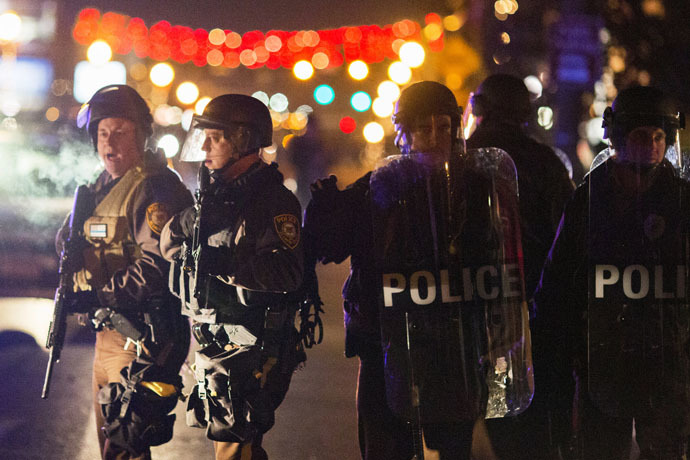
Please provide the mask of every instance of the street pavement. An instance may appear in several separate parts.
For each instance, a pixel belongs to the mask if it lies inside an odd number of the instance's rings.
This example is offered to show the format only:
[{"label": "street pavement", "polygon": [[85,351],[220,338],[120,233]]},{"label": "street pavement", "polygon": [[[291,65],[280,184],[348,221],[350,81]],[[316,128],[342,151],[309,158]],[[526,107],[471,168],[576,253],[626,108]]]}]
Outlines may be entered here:
[{"label": "street pavement", "polygon": [[[46,299],[0,299],[0,460],[99,460],[91,396],[91,368],[94,334],[70,321],[67,341],[60,360],[55,366],[48,400],[40,398],[48,355],[43,345],[53,301]],[[275,426],[264,438],[264,446],[272,460],[354,460],[358,459],[355,396],[358,360],[343,358],[344,335],[340,291],[348,269],[347,262],[339,265],[319,266],[320,292],[325,305],[323,343],[309,350],[306,366],[295,373],[287,397],[277,412]],[[153,460],[214,459],[212,445],[203,430],[185,426],[184,403],[179,403],[174,411],[177,417],[172,442],[151,449]],[[183,368],[186,393],[190,391],[193,377]]]}]

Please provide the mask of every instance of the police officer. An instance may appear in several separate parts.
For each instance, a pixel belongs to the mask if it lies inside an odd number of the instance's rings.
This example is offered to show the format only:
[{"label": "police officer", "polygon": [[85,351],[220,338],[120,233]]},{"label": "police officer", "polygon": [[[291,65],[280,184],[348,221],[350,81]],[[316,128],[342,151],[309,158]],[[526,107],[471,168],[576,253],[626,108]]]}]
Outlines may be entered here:
[{"label": "police officer", "polygon": [[[193,420],[192,426],[205,427],[209,438],[213,440],[217,460],[268,458],[261,446],[261,437],[274,423],[274,412],[286,394],[292,373],[297,363],[292,321],[293,314],[286,294],[299,288],[303,275],[303,257],[301,239],[301,208],[295,196],[283,186],[283,179],[275,164],[268,165],[260,158],[260,149],[272,144],[272,121],[267,107],[255,98],[239,94],[227,94],[211,99],[201,116],[195,116],[182,152],[183,160],[203,161],[200,170],[200,186],[195,207],[190,207],[173,217],[163,230],[161,244],[164,256],[186,268],[174,275],[180,282],[173,288],[182,300],[184,314],[192,317],[194,334],[201,348],[196,355],[197,384],[189,398],[188,421]],[[211,175],[208,185],[204,177],[207,172]]]},{"label": "police officer", "polygon": [[[359,356],[360,362],[357,389],[357,401],[359,441],[362,458],[366,460],[395,459],[410,459],[414,453],[410,428],[404,420],[394,414],[390,407],[393,402],[387,399],[382,348],[379,307],[381,280],[375,256],[370,187],[371,171],[342,191],[338,190],[334,176],[315,182],[312,186],[312,199],[305,212],[305,229],[316,248],[317,255],[322,263],[339,263],[350,257],[351,271],[343,289],[345,324],[345,353],[347,357]],[[393,118],[396,128],[396,143],[402,153],[423,152],[447,158],[459,145],[460,112],[455,97],[447,87],[432,81],[425,81],[411,85],[402,92]],[[443,458],[469,458],[474,419],[453,426],[427,425],[424,432],[428,455],[439,455]]]},{"label": "police officer", "polygon": [[690,431],[688,325],[687,288],[688,185],[668,158],[678,161],[677,131],[684,127],[684,119],[667,96],[654,87],[634,87],[622,90],[604,114],[605,137],[609,138],[611,155],[587,175],[567,205],[535,295],[536,310],[535,335],[541,337],[548,361],[550,392],[563,394],[560,409],[568,413],[574,405],[574,441],[570,448],[572,453],[580,458],[601,460],[629,458],[632,442],[633,422],[641,459],[685,459],[687,435]]},{"label": "police officer", "polygon": [[[529,92],[520,78],[506,74],[495,74],[486,78],[471,97],[469,110],[476,119],[477,128],[467,140],[467,148],[498,147],[507,152],[514,161],[518,175],[520,216],[526,275],[526,294],[531,297],[537,284],[543,264],[554,237],[564,206],[574,190],[574,185],[565,167],[550,147],[535,140],[528,135],[525,128],[532,112]],[[548,418],[544,401],[540,392],[540,367],[537,360],[535,368],[537,382],[535,398],[526,413],[513,417],[486,421],[496,451],[502,459],[532,459],[548,457],[549,442]],[[526,444],[525,439],[533,440]]]},{"label": "police officer", "polygon": [[[105,169],[88,188],[95,205],[84,225],[85,241],[82,253],[83,264],[74,277],[74,292],[67,297],[72,311],[88,313],[97,329],[93,370],[93,388],[97,430],[102,459],[150,459],[149,446],[160,444],[170,439],[174,417],[166,415],[174,406],[182,385],[178,372],[189,349],[189,325],[179,312],[179,307],[166,288],[166,279],[169,265],[161,256],[159,245],[160,233],[168,218],[191,203],[191,195],[175,173],[169,169],[162,153],[145,150],[145,142],[152,133],[152,117],[146,103],[134,89],[125,85],[109,85],[98,90],[79,112],[77,125],[86,128]],[[129,390],[131,403],[126,407],[121,395]],[[65,228],[58,233],[57,244],[61,246],[65,233]]]}]

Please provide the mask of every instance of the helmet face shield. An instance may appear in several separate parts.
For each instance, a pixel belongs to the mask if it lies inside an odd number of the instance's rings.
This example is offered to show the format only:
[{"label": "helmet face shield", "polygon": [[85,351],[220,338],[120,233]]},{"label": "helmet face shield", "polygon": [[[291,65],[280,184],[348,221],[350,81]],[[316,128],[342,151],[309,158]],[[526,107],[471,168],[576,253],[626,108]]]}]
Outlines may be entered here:
[{"label": "helmet face shield", "polygon": [[180,154],[180,161],[189,162],[198,162],[206,160],[206,153],[202,148],[206,139],[206,134],[203,128],[193,120],[190,128],[188,132]]}]

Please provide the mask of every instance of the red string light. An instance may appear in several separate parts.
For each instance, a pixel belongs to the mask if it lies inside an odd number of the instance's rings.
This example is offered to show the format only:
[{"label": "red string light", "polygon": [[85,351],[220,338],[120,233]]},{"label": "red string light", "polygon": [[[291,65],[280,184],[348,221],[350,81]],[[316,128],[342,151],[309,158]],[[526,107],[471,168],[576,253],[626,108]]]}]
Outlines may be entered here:
[{"label": "red string light", "polygon": [[[133,52],[139,58],[147,57],[159,61],[171,60],[181,63],[192,61],[196,66],[219,65],[231,68],[243,65],[249,68],[267,67],[273,70],[281,67],[291,68],[298,60],[306,60],[324,68],[339,67],[345,62],[360,59],[368,63],[377,63],[387,59],[397,59],[397,48],[394,43],[397,39],[421,41],[422,29],[418,23],[407,19],[386,26],[370,25],[343,27],[337,29],[292,31],[271,30],[265,33],[255,30],[241,34],[225,29],[226,41],[216,45],[209,41],[209,31],[171,24],[166,21],[159,21],[148,28],[141,18],[131,17],[112,12],[101,13],[96,8],[86,8],[79,13],[72,31],[73,39],[81,45],[88,45],[99,38],[106,41],[115,53],[124,55]],[[441,51],[443,47],[443,35],[428,43],[431,51]],[[425,18],[426,23],[441,21],[439,15],[430,12]],[[214,36],[213,43],[219,43]]]}]

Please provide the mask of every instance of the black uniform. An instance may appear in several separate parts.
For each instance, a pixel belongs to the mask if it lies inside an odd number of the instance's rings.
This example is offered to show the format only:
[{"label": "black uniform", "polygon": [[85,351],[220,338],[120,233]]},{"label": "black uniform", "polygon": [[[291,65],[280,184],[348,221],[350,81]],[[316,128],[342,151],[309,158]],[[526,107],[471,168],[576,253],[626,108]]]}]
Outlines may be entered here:
[{"label": "black uniform", "polygon": [[[183,312],[194,320],[193,329],[202,348],[197,354],[197,376],[199,383],[190,396],[188,408],[196,426],[207,428],[207,437],[220,443],[239,443],[255,440],[273,425],[273,413],[285,396],[296,362],[293,330],[286,293],[297,290],[302,280],[303,260],[300,232],[300,206],[295,196],[282,185],[282,177],[275,164],[269,166],[257,160],[249,170],[229,183],[218,177],[211,184],[204,205],[211,208],[201,211],[209,228],[204,248],[211,260],[207,272],[196,275],[208,277],[208,289],[199,299],[199,308],[191,305],[189,297],[183,300]],[[192,237],[195,209],[189,208],[171,219],[162,232],[161,245],[163,255],[170,260],[179,260],[181,244]]]},{"label": "black uniform", "polygon": [[[638,444],[645,458],[680,458],[680,454],[669,453],[680,446],[690,431],[688,403],[687,371],[690,361],[686,307],[679,309],[672,297],[667,301],[647,297],[636,301],[626,297],[613,286],[606,286],[613,294],[593,304],[595,286],[589,281],[594,262],[639,267],[645,264],[668,268],[668,263],[687,265],[687,243],[683,242],[688,230],[687,184],[676,176],[672,166],[665,160],[655,167],[635,166],[610,159],[589,173],[567,206],[535,296],[536,311],[535,332],[548,375],[547,387],[558,411],[570,413],[575,395],[574,434],[580,438],[570,448],[583,451],[585,459],[620,459],[629,455],[634,417]],[[652,276],[652,284],[661,282],[661,278]],[[633,282],[630,289],[637,290],[641,284]],[[664,282],[675,279],[675,271]],[[634,168],[643,168],[640,177]],[[665,340],[657,341],[657,333]]]}]

